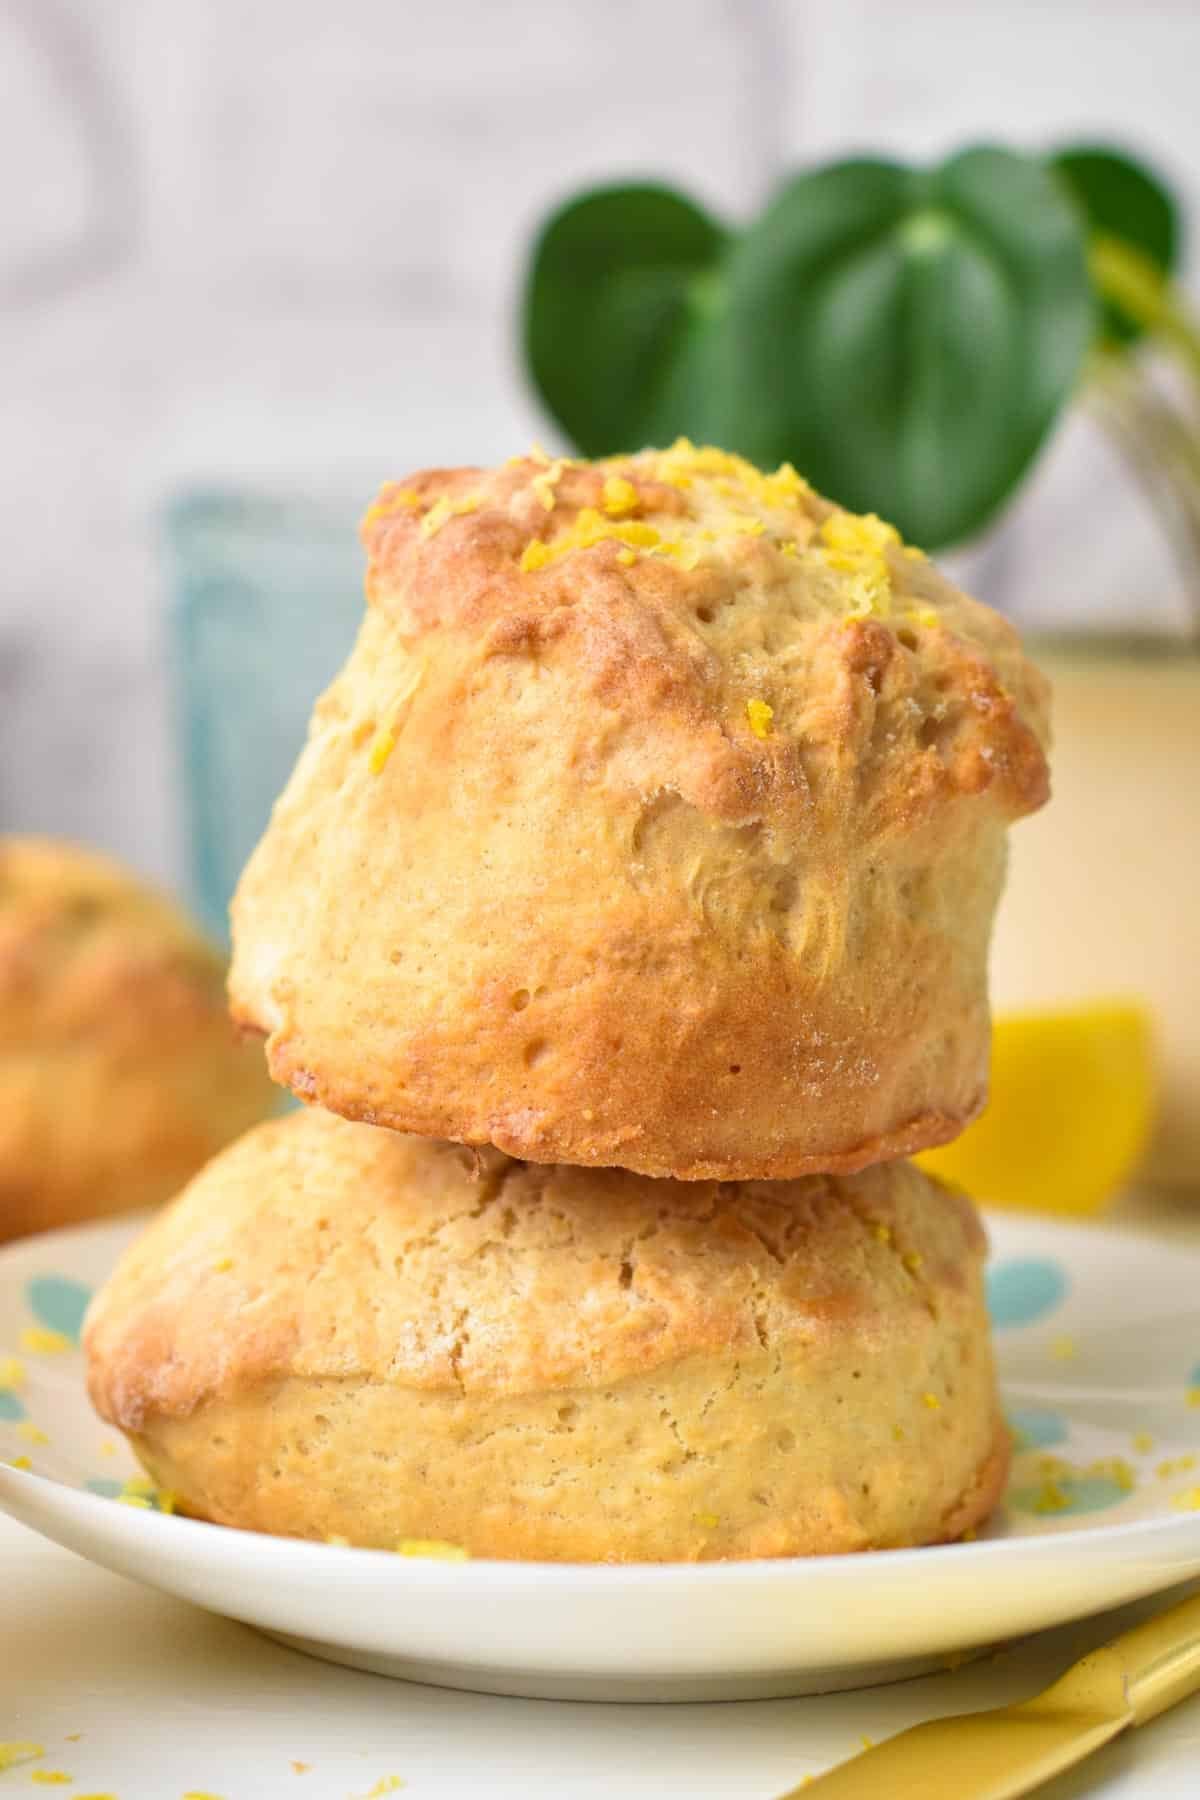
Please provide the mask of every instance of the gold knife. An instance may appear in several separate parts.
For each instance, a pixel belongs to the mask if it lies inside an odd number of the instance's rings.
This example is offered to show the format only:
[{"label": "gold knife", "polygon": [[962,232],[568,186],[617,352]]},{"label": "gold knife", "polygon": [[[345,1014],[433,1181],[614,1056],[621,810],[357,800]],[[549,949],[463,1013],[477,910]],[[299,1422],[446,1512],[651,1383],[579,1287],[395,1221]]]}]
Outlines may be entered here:
[{"label": "gold knife", "polygon": [[779,1800],[928,1800],[932,1794],[954,1796],[954,1800],[1015,1800],[1080,1761],[1127,1728],[1145,1723],[1200,1688],[1200,1594],[1195,1595],[1082,1658],[1042,1694],[1017,1705],[932,1721],[911,1728],[785,1793]]}]

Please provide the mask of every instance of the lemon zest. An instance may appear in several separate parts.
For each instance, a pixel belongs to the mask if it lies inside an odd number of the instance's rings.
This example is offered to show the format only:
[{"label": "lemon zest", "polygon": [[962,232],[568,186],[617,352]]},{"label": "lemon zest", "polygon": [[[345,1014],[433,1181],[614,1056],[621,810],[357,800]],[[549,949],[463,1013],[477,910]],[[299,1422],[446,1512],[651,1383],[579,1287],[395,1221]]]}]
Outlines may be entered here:
[{"label": "lemon zest", "polygon": [[404,1557],[453,1562],[469,1561],[469,1553],[464,1547],[441,1540],[415,1538],[401,1539],[396,1548],[396,1553]]},{"label": "lemon zest", "polygon": [[606,541],[611,540],[635,549],[652,549],[661,543],[661,535],[653,526],[638,520],[613,521],[607,519],[595,508],[581,508],[573,524],[550,544],[536,537],[525,548],[520,559],[520,567],[523,572],[536,571],[577,550],[586,550]]},{"label": "lemon zest", "polygon": [[1130,1464],[1122,1457],[1099,1459],[1085,1466],[1084,1475],[1109,1479],[1125,1493],[1133,1492],[1137,1484],[1136,1473]]},{"label": "lemon zest", "polygon": [[8,1466],[19,1471],[26,1472],[32,1472],[33,1465],[30,1459],[27,1455],[22,1454],[12,1458],[8,1459]]},{"label": "lemon zest", "polygon": [[20,1333],[20,1348],[29,1354],[44,1355],[57,1355],[69,1352],[75,1347],[71,1339],[61,1332],[38,1326],[27,1326]]},{"label": "lemon zest", "polygon": [[382,772],[396,744],[396,737],[391,728],[384,726],[373,737],[368,760],[368,764],[371,774],[377,775]]},{"label": "lemon zest", "polygon": [[532,490],[546,512],[553,512],[556,503],[555,488],[563,473],[566,465],[563,459],[556,459],[547,469],[532,478],[531,483]]},{"label": "lemon zest", "polygon": [[681,437],[655,458],[655,473],[660,480],[683,491],[691,488],[697,478],[707,479],[718,493],[742,497],[760,506],[773,510],[792,509],[812,491],[790,463],[786,462],[773,472],[764,472],[742,457],[711,446],[696,447],[688,438]]},{"label": "lemon zest", "polygon": [[634,484],[626,478],[618,476],[609,476],[604,481],[602,493],[603,509],[608,516],[618,518],[634,511],[639,503],[639,494]]},{"label": "lemon zest", "polygon": [[401,511],[419,509],[423,502],[421,494],[414,489],[402,488],[386,489],[364,514],[362,524],[364,529],[384,518],[394,517]]},{"label": "lemon zest", "polygon": [[30,1741],[10,1740],[0,1742],[0,1771],[13,1767],[22,1762],[43,1757],[46,1753],[43,1745]]},{"label": "lemon zest", "polygon": [[479,495],[469,494],[457,500],[452,500],[447,496],[440,497],[422,517],[419,528],[422,538],[428,539],[435,535],[449,519],[473,512],[480,506]]},{"label": "lemon zest", "polygon": [[0,1391],[15,1391],[23,1386],[25,1379],[25,1371],[24,1366],[19,1359],[13,1356],[0,1357]]},{"label": "lemon zest", "polygon": [[765,740],[771,733],[774,710],[772,706],[761,698],[751,698],[746,703],[746,714],[752,733],[761,740]]},{"label": "lemon zest", "polygon": [[927,1391],[922,1396],[924,1405],[930,1410],[940,1410],[942,1404],[940,1399],[935,1393]]},{"label": "lemon zest", "polygon": [[1161,1479],[1171,1479],[1175,1474],[1190,1472],[1195,1466],[1196,1460],[1193,1455],[1186,1454],[1173,1458],[1165,1459],[1156,1466],[1155,1474]]},{"label": "lemon zest", "polygon": [[526,546],[521,556],[519,566],[522,572],[534,572],[550,563],[554,559],[548,544],[539,538],[534,538]]},{"label": "lemon zest", "polygon": [[825,519],[819,530],[820,545],[817,554],[827,567],[845,577],[845,589],[849,603],[848,616],[853,619],[870,616],[887,617],[891,610],[891,579],[885,551],[900,543],[898,532],[875,514],[856,515],[844,512],[834,512]]},{"label": "lemon zest", "polygon": [[17,1434],[30,1443],[36,1445],[47,1445],[50,1441],[48,1435],[32,1421],[24,1420],[16,1425]]}]

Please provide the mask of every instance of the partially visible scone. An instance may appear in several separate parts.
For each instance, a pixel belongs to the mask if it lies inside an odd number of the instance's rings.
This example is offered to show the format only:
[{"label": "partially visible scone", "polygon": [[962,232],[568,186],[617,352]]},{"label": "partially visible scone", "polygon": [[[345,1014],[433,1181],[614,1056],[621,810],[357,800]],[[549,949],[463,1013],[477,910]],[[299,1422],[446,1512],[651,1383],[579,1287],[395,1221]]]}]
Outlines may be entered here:
[{"label": "partially visible scone", "polygon": [[361,1126],[313,1110],[262,1126],[218,1157],[130,1250],[94,1303],[85,1328],[91,1398],[101,1415],[128,1434],[147,1471],[195,1516],[260,1531],[394,1549],[406,1538],[443,1540],[480,1557],[567,1560],[686,1560],[846,1552],[953,1539],[988,1515],[1003,1485],[1009,1445],[998,1408],[982,1283],[984,1235],[971,1205],[904,1163],[781,1184],[657,1183],[625,1172],[539,1166]]},{"label": "partially visible scone", "polygon": [[224,1007],[222,961],[177,908],[106,858],[66,843],[15,837],[0,840],[0,1240],[159,1201],[174,1193],[214,1151],[273,1109],[274,1095],[259,1049],[236,1042]]},{"label": "partially visible scone", "polygon": [[1046,798],[1046,690],[1006,622],[953,587],[880,521],[834,509],[788,468],[765,476],[737,457],[684,445],[595,464],[518,459],[498,469],[433,470],[386,489],[366,518],[368,616],[348,665],[316,708],[309,740],[235,897],[231,995],[236,1018],[267,1033],[271,1070],[300,1096],[353,1119],[502,1149],[528,1160],[623,1166],[655,1176],[776,1177],[860,1167],[953,1137],[984,1100],[988,1041],[986,957],[1010,822]]}]

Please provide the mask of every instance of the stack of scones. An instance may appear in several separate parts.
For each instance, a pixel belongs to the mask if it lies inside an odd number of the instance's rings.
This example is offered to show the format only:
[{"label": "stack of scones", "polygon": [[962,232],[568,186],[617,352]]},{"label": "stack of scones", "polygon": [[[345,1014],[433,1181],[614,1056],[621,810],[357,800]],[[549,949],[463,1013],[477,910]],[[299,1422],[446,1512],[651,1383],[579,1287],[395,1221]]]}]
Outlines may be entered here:
[{"label": "stack of scones", "polygon": [[265,1038],[270,1073],[308,1104],[220,1153],[130,1250],[93,1306],[86,1333],[92,1400],[184,1512],[262,1532],[473,1557],[645,1561],[791,1556],[945,1542],[979,1526],[999,1498],[1008,1464],[983,1295],[984,1235],[972,1205],[903,1159],[955,1136],[984,1104],[988,1050],[987,951],[1011,822],[1046,799],[1047,689],[1004,620],[955,589],[883,522],[829,505],[789,465],[766,475],[738,457],[681,443],[597,463],[519,457],[496,469],[431,470],[385,488],[365,518],[368,611],[351,659],[315,708],[309,739],[233,901],[232,1013]]}]

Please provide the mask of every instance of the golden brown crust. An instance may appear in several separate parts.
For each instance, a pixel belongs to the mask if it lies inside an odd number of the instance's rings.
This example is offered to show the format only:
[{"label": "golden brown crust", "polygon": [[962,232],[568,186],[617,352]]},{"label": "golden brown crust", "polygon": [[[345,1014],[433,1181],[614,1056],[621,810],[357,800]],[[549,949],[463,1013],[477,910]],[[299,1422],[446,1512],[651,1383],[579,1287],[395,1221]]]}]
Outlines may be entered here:
[{"label": "golden brown crust", "polygon": [[408,1536],[450,1539],[478,1555],[631,1560],[812,1553],[941,1540],[977,1523],[994,1501],[1007,1453],[997,1411],[981,1279],[984,1239],[972,1207],[905,1164],[784,1184],[656,1183],[624,1172],[518,1165],[501,1156],[372,1130],[312,1111],[261,1127],[217,1158],[131,1250],[92,1307],[85,1333],[92,1403],[131,1436],[147,1467],[195,1513],[255,1529],[386,1545]]},{"label": "golden brown crust", "polygon": [[223,963],[178,910],[107,859],[71,845],[31,838],[0,838],[0,1239],[160,1201],[177,1190],[214,1151],[272,1109],[272,1091],[259,1054],[235,1042],[223,1006]]},{"label": "golden brown crust", "polygon": [[267,1032],[271,1072],[301,1096],[360,1120],[502,1148],[530,1160],[622,1165],[653,1175],[741,1178],[852,1168],[950,1138],[981,1105],[987,1070],[986,953],[1009,821],[1045,799],[1045,689],[1006,623],[953,588],[876,522],[840,513],[785,473],[765,478],[735,459],[675,449],[602,464],[431,472],[385,492],[366,520],[369,612],[351,662],[316,708],[309,742],[235,897],[231,1007],[243,1026]]}]

